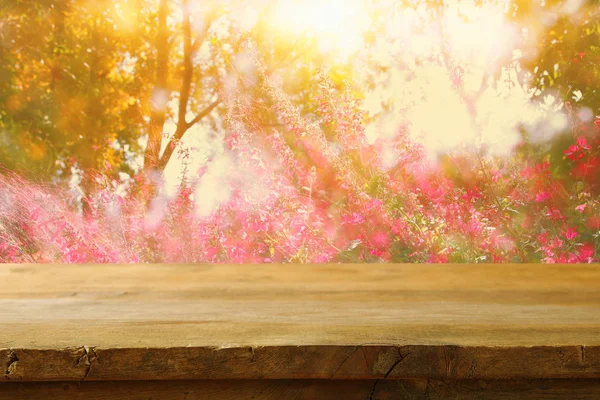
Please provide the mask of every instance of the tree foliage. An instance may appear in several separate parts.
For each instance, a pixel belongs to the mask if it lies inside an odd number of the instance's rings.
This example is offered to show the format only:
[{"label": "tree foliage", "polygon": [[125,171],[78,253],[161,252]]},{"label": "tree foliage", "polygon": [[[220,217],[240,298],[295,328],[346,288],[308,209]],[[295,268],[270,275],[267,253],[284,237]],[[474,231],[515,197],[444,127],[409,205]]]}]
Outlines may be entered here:
[{"label": "tree foliage", "polygon": [[[105,168],[106,163],[115,171],[132,171],[126,162],[125,151],[140,151],[137,140],[143,133],[143,117],[148,106],[145,102],[149,88],[149,74],[153,69],[148,46],[143,41],[151,24],[136,24],[132,21],[125,22],[119,15],[119,2],[49,1],[18,1],[6,3],[3,10],[2,93],[3,161],[13,168],[48,177],[59,171],[65,176],[70,175],[71,167],[76,166],[84,170]],[[152,19],[141,6],[139,20]],[[129,32],[121,25],[134,24]]]},{"label": "tree foliage", "polygon": [[600,93],[596,84],[600,78],[600,4],[595,0],[585,2],[553,0],[537,2],[516,2],[513,6],[511,15],[519,22],[529,29],[523,36],[523,42],[528,45],[523,47],[527,50],[524,55],[524,65],[532,74],[529,81],[537,91],[534,97],[539,98],[552,91],[566,101],[578,102],[580,106],[592,107],[596,112],[600,101]]}]

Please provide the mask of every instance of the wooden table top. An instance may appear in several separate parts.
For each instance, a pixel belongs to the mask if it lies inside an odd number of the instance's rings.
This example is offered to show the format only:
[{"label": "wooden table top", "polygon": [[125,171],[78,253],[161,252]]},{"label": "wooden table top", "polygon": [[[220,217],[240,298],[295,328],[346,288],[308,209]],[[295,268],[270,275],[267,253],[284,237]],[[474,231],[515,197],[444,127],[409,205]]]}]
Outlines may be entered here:
[{"label": "wooden table top", "polygon": [[0,265],[0,360],[5,360],[5,380],[58,380],[217,379],[329,379],[430,378],[434,379],[571,378],[600,378],[600,265],[263,265],[22,265]]}]

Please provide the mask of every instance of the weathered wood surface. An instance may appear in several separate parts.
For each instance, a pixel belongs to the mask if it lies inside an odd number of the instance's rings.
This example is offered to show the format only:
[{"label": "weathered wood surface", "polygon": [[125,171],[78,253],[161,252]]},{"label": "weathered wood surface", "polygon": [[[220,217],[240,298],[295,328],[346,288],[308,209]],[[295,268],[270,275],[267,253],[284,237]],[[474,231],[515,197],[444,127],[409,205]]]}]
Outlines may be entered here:
[{"label": "weathered wood surface", "polygon": [[300,266],[287,265],[207,266],[130,265],[92,266],[0,265],[0,355],[6,381],[64,381],[210,379],[421,379],[499,379],[600,378],[600,267],[596,265],[346,265]]},{"label": "weathered wood surface", "polygon": [[176,381],[117,381],[72,383],[74,382],[13,383],[0,385],[0,399],[21,400],[30,399],[51,400],[253,400],[298,400],[302,399],[319,400],[444,400],[452,399],[469,400],[513,400],[517,399],[540,400],[597,400],[600,396],[600,380],[576,379],[578,380],[540,380],[528,381],[518,380],[482,381],[391,380],[373,381],[351,380],[240,380],[218,381],[214,380]]}]

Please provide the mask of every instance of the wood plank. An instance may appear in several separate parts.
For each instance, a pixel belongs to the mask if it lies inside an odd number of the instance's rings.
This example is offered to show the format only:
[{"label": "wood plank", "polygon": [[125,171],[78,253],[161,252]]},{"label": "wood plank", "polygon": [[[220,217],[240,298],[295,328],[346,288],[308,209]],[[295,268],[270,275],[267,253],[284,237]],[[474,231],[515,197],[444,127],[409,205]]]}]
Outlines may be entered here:
[{"label": "wood plank", "polygon": [[57,380],[284,379],[395,379],[483,379],[600,378],[600,266],[592,265],[240,265],[95,265],[91,266],[1,265],[0,274],[0,360],[4,360],[6,380]]},{"label": "wood plank", "polygon": [[576,378],[600,378],[600,347],[585,348],[574,346],[519,347],[404,346],[298,346],[236,347],[219,349],[202,347],[132,348],[102,349],[98,348],[32,349],[13,349],[0,351],[0,359],[5,360],[4,379],[16,381],[107,380],[241,379],[380,379],[386,377],[392,379],[415,378],[450,379],[509,379]]},{"label": "wood plank", "polygon": [[334,400],[417,400],[468,399],[509,400],[519,399],[536,400],[566,399],[593,400],[600,398],[600,380],[572,380],[451,381],[419,380],[342,381],[336,380],[242,380],[225,381],[211,380],[181,381],[149,381],[93,382],[15,383],[0,385],[0,399],[57,400],[126,400],[289,400],[295,399]]}]

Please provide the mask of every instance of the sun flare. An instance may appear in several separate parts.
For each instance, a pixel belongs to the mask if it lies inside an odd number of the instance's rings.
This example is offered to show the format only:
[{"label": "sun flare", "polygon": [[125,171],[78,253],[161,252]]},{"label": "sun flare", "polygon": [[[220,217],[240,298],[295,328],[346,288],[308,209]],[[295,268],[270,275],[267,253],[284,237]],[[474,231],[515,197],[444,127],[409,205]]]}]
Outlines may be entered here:
[{"label": "sun flare", "polygon": [[289,36],[296,37],[303,36],[316,39],[322,53],[335,53],[343,56],[347,56],[363,47],[363,35],[369,25],[369,17],[364,3],[360,1],[332,0],[277,0],[272,12],[271,23],[281,36]]}]

